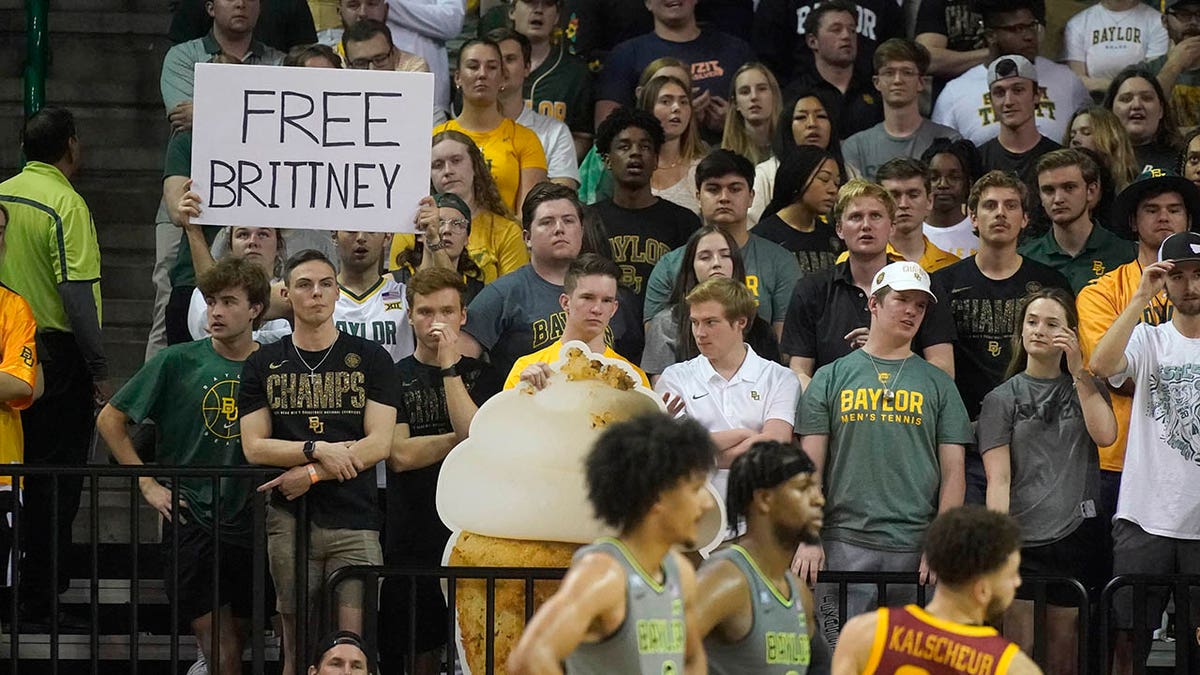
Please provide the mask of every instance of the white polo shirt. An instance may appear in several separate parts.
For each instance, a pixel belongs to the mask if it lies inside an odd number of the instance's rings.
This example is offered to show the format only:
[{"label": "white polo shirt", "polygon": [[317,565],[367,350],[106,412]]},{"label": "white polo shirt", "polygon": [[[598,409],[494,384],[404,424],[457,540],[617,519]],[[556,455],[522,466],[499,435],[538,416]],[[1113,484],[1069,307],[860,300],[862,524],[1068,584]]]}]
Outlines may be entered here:
[{"label": "white polo shirt", "polygon": [[[701,355],[687,361],[669,366],[664,370],[654,388],[657,393],[669,393],[679,396],[685,404],[683,414],[697,421],[711,432],[743,428],[759,432],[767,420],[778,419],[793,425],[799,390],[799,380],[788,368],[759,356],[746,344],[747,355],[738,371],[728,380],[717,373],[705,356]],[[721,496],[725,498],[728,469],[719,469],[713,483]]]}]

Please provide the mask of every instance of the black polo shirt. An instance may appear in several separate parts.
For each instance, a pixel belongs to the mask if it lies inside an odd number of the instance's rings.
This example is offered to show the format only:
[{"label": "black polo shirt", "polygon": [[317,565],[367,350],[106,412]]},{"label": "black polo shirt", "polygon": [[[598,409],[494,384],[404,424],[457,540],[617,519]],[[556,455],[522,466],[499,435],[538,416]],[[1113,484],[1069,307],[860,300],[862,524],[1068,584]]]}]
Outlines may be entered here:
[{"label": "black polo shirt", "polygon": [[[853,351],[844,336],[856,328],[869,327],[870,319],[867,294],[855,285],[848,260],[827,269],[805,276],[797,284],[785,318],[780,351],[791,356],[814,358],[817,369]],[[953,343],[956,338],[953,318],[948,307],[942,304],[931,304],[913,341],[913,351],[920,355],[925,348],[942,343]]]},{"label": "black polo shirt", "polygon": [[829,100],[836,102],[838,109],[827,111],[833,126],[833,130],[839,139],[843,140],[856,133],[870,128],[883,121],[882,99],[873,84],[869,75],[865,75],[856,70],[847,89],[844,93],[823,78],[816,69],[815,65],[807,64],[801,66],[795,79],[787,85],[784,95],[785,101],[802,91],[815,91],[822,90],[828,94]]}]

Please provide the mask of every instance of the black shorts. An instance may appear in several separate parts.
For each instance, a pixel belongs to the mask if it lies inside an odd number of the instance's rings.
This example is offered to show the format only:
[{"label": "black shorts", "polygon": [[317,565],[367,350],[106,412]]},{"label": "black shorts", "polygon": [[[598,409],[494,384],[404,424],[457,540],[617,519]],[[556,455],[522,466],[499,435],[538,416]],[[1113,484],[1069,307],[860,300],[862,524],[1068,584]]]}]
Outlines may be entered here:
[{"label": "black shorts", "polygon": [[[1200,541],[1177,539],[1148,533],[1131,521],[1119,519],[1113,523],[1114,558],[1113,569],[1114,576],[1138,574],[1162,575],[1173,574],[1200,575]],[[1158,627],[1172,589],[1161,586],[1147,586],[1145,593],[1145,613],[1142,628],[1150,630]],[[1128,586],[1116,590],[1113,601],[1119,629],[1133,630],[1133,588]],[[1190,626],[1200,625],[1200,588],[1191,587],[1189,591]],[[1177,628],[1177,635],[1191,635],[1194,631]],[[1177,618],[1177,626],[1183,626],[1183,618]]]},{"label": "black shorts", "polygon": [[[1068,577],[1078,580],[1088,592],[1089,598],[1095,597],[1110,578],[1105,550],[1107,539],[1105,535],[1105,524],[1102,518],[1093,517],[1084,520],[1077,529],[1059,541],[1044,545],[1021,548],[1021,562],[1019,570],[1022,576]],[[1046,586],[1048,604],[1064,607],[1079,607],[1081,600],[1072,587],[1052,583]],[[1035,584],[1025,583],[1017,590],[1017,599],[1034,600],[1036,596]]]},{"label": "black shorts", "polygon": [[[183,627],[213,611],[213,592],[215,548],[211,529],[190,519],[186,523],[178,525],[168,522],[163,523],[162,546],[166,592],[170,600],[179,604],[178,616]],[[233,615],[239,618],[252,618],[254,603],[253,549],[221,540],[216,572],[219,585],[219,605],[230,607]],[[262,599],[265,607],[272,607],[274,593],[264,555]],[[178,587],[176,588],[172,565],[173,529],[177,529],[179,541],[178,560]]]}]

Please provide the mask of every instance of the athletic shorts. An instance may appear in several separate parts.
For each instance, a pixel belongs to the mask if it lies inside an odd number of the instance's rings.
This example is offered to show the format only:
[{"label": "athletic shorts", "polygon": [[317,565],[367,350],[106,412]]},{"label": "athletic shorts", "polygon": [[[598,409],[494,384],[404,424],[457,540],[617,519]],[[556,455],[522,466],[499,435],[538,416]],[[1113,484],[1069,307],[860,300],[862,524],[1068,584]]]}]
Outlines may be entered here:
[{"label": "athletic shorts", "polygon": [[[341,567],[360,565],[383,565],[378,530],[332,529],[310,524],[307,579],[308,603],[310,607],[318,607],[325,578]],[[267,513],[268,556],[277,594],[277,610],[285,614],[296,614],[296,600],[295,517],[289,512],[274,505],[268,505]],[[342,607],[362,608],[362,582],[348,581],[338,585],[337,604]]]},{"label": "athletic shorts", "polygon": [[[1135,523],[1119,518],[1113,524],[1114,557],[1113,576],[1136,574],[1200,574],[1200,541],[1169,538],[1148,533]],[[1142,625],[1147,630],[1158,627],[1170,593],[1170,588],[1147,586],[1146,591],[1146,610]],[[1129,630],[1134,629],[1132,587],[1127,586],[1117,590],[1113,601],[1119,628]],[[1191,624],[1196,626],[1200,608],[1200,588],[1192,587],[1188,595],[1192,616]],[[1178,629],[1177,634],[1190,635],[1193,631]],[[1177,626],[1184,622],[1177,619]]]},{"label": "athletic shorts", "polygon": [[[182,627],[187,627],[193,621],[213,611],[213,592],[214,572],[219,586],[218,599],[220,606],[229,606],[235,618],[252,618],[254,594],[253,549],[221,540],[218,554],[210,528],[190,520],[180,524],[164,521],[161,548],[164,564],[165,585],[168,598],[179,605],[178,614]],[[178,587],[173,572],[173,530],[178,532]],[[263,569],[264,597],[269,596],[271,585],[269,575]],[[214,571],[214,560],[218,561]]]},{"label": "athletic shorts", "polygon": [[[1110,578],[1104,549],[1107,539],[1103,520],[1097,516],[1085,520],[1073,532],[1058,541],[1047,544],[1022,548],[1020,570],[1022,576],[1068,577],[1078,580],[1088,592],[1090,597],[1096,597]],[[1046,588],[1048,604],[1063,607],[1078,607],[1081,600],[1073,588],[1059,584],[1048,584]],[[1035,584],[1024,584],[1017,590],[1017,599],[1034,600],[1036,595]]]}]

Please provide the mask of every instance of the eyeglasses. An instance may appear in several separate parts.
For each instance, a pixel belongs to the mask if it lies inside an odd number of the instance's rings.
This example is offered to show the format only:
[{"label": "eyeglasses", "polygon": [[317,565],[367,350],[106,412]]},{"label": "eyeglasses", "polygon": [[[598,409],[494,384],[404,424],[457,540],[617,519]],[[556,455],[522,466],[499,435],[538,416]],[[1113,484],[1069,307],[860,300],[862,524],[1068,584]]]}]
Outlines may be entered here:
[{"label": "eyeglasses", "polygon": [[390,49],[387,53],[372,57],[368,57],[351,60],[349,64],[352,69],[369,69],[372,65],[379,70],[387,70],[391,68],[391,59],[394,51]]},{"label": "eyeglasses", "polygon": [[1004,26],[992,26],[991,29],[998,32],[1002,32],[1014,35],[1025,33],[1037,33],[1042,30],[1043,24],[1039,21],[1027,22],[1029,23],[1015,24]]},{"label": "eyeglasses", "polygon": [[1200,10],[1171,9],[1166,13],[1183,23],[1191,23],[1200,21]]},{"label": "eyeglasses", "polygon": [[439,219],[439,227],[443,229],[448,229],[459,232],[465,231],[469,225],[469,221],[463,218],[457,218],[453,219]]}]

